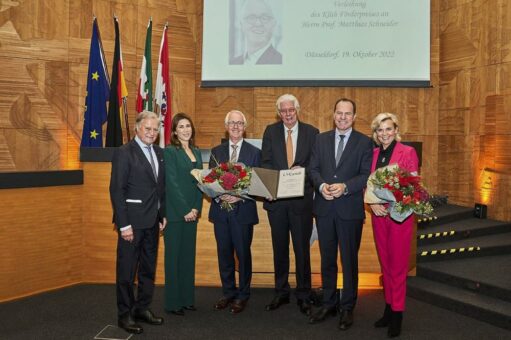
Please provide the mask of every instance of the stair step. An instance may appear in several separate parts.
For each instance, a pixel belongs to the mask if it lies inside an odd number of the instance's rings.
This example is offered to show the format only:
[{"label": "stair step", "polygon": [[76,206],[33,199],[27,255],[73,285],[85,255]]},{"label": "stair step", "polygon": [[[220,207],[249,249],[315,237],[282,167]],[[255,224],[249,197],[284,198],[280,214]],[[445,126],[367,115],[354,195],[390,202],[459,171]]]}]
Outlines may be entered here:
[{"label": "stair step", "polygon": [[460,289],[441,283],[419,277],[410,277],[408,280],[407,291],[407,295],[416,299],[468,316],[487,322],[496,326],[511,330],[511,303],[491,297]]},{"label": "stair step", "polygon": [[418,245],[421,245],[447,242],[485,235],[500,233],[511,231],[511,223],[485,219],[471,218],[424,228],[418,231],[417,239]]},{"label": "stair step", "polygon": [[427,227],[437,225],[443,224],[462,219],[465,219],[473,217],[473,208],[469,207],[463,207],[455,205],[447,204],[435,208],[433,214],[435,217],[430,220],[428,219],[425,221],[421,220],[418,225],[419,228]]},{"label": "stair step", "polygon": [[511,254],[511,232],[503,233],[483,236],[437,244],[418,245],[417,250],[418,262],[440,260],[448,258],[459,258],[475,256],[485,256],[492,255]]},{"label": "stair step", "polygon": [[417,275],[421,277],[468,290],[497,298],[504,299],[511,302],[511,254],[506,255],[490,256],[483,257],[427,262],[418,264],[417,269]]}]

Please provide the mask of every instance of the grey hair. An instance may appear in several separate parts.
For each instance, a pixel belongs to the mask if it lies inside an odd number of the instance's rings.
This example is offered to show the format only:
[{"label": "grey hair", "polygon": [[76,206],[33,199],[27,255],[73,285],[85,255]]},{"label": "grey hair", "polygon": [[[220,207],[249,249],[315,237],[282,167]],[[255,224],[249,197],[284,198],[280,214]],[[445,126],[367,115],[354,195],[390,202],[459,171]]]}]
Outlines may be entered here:
[{"label": "grey hair", "polygon": [[136,130],[137,132],[141,125],[143,120],[148,119],[156,119],[158,122],[158,128],[159,128],[161,123],[158,115],[155,113],[151,111],[144,110],[137,115],[135,123],[135,132]]},{"label": "grey hair", "polygon": [[300,109],[300,105],[298,100],[294,95],[290,94],[285,94],[283,95],[282,95],[277,99],[276,104],[277,113],[279,112],[281,103],[285,101],[291,101],[293,104],[297,112],[299,113]]},{"label": "grey hair", "polygon": [[225,117],[224,122],[225,125],[228,125],[229,118],[231,113],[237,113],[241,115],[245,126],[247,125],[247,121],[245,116],[241,111],[237,110],[232,110],[228,112]]}]

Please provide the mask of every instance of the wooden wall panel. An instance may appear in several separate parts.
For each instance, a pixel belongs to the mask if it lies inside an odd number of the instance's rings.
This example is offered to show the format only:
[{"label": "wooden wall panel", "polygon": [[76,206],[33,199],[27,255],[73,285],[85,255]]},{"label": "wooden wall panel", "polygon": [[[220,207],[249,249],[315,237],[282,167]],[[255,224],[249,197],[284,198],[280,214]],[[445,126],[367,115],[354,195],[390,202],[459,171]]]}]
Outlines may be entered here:
[{"label": "wooden wall panel", "polygon": [[[84,163],[83,210],[83,277],[85,282],[115,282],[115,266],[117,234],[113,229],[112,220],[112,212],[108,190],[111,167],[109,163]],[[196,263],[196,284],[202,286],[220,286],[218,267],[215,236],[212,223],[208,221],[209,199],[204,199],[203,211],[198,225]],[[252,248],[254,279],[255,285],[269,287],[273,286],[273,257],[270,228],[266,212],[262,208],[262,202],[258,201],[258,208],[260,223],[255,226]],[[364,226],[362,243],[360,253],[360,272],[365,274],[370,273],[375,274],[379,273],[379,266],[376,254],[370,220],[369,218]],[[316,284],[319,285],[320,267],[320,260],[318,242],[315,242],[311,250],[311,262]],[[161,285],[164,281],[164,243],[161,237],[159,250],[156,282]],[[364,281],[366,286],[378,286],[378,282],[374,278]],[[291,255],[290,271],[294,272],[294,256]],[[290,275],[290,281],[294,282],[294,275]],[[292,245],[289,252],[293,254]]]},{"label": "wooden wall panel", "polygon": [[0,231],[0,272],[2,276],[0,283],[0,301],[73,284],[83,280],[83,243],[81,207],[82,202],[80,185],[67,187],[56,187],[25,189],[8,189],[0,190],[0,199],[2,206],[0,213],[1,226]]},{"label": "wooden wall panel", "polygon": [[511,180],[511,150],[507,147],[511,134],[508,128],[511,118],[510,111],[511,99],[509,70],[510,66],[511,22],[511,4],[504,0],[491,1],[477,0],[473,1],[446,1],[442,6],[439,23],[440,31],[440,83],[438,132],[439,136],[438,159],[438,185],[453,203],[471,206],[476,202],[487,204],[489,217],[504,220],[511,220],[508,197]]},{"label": "wooden wall panel", "polygon": [[[230,109],[241,109],[249,119],[247,138],[260,138],[266,126],[276,120],[275,101],[282,93],[294,93],[302,103],[301,119],[316,126],[322,131],[331,130],[333,104],[339,97],[350,97],[358,102],[356,129],[370,135],[369,123],[378,112],[393,111],[402,119],[400,129],[406,140],[423,142],[423,177],[432,192],[447,193],[455,203],[471,205],[479,192],[473,182],[478,179],[479,159],[488,167],[499,169],[497,198],[493,202],[502,202],[511,189],[506,172],[509,167],[508,132],[501,128],[508,122],[510,83],[509,29],[511,9],[506,1],[432,0],[431,41],[431,70],[432,88],[414,89],[398,88],[292,87],[270,88],[200,88],[202,18],[202,0],[76,0],[51,1],[21,0],[3,4],[0,16],[0,58],[3,80],[0,84],[0,171],[70,168],[84,167],[86,184],[80,188],[62,188],[25,190],[4,199],[17,207],[2,213],[2,221],[18,226],[18,212],[28,207],[20,203],[28,192],[38,200],[39,223],[31,222],[31,232],[36,227],[53,234],[70,248],[55,247],[66,259],[55,259],[51,253],[41,257],[42,261],[59,266],[41,271],[18,290],[7,292],[16,295],[80,281],[114,282],[116,235],[112,228],[108,184],[110,168],[108,164],[78,164],[78,146],[80,142],[91,30],[92,14],[97,15],[109,70],[112,62],[114,42],[113,13],[119,17],[123,52],[129,96],[130,124],[133,128],[136,89],[148,17],[153,16],[152,59],[154,79],[163,23],[169,22],[169,35],[173,112],[184,111],[191,115],[196,125],[198,145],[212,148],[224,135],[223,118]],[[199,226],[199,243],[197,259],[198,284],[219,285],[212,225],[205,218],[207,202]],[[254,276],[254,285],[272,285],[274,275],[262,273],[271,270],[271,241],[264,211],[254,237],[255,267],[261,274]],[[362,247],[361,272],[374,273],[378,270],[370,226],[366,222]],[[20,265],[12,256],[4,256],[5,272],[13,273],[13,265]],[[74,209],[50,222],[56,205]],[[316,242],[312,251],[314,273],[319,273],[319,256]],[[157,283],[163,282],[163,254],[160,246]],[[486,145],[495,145],[494,164],[485,155]],[[490,213],[511,218],[502,208],[490,207]],[[2,227],[1,240],[13,237],[26,237],[26,233],[7,235]],[[28,254],[37,255],[46,244],[39,243]],[[488,96],[504,96],[493,104],[488,104]],[[63,225],[81,225],[80,231],[65,229]],[[11,195],[11,191],[0,191],[1,196]],[[45,200],[38,196],[47,194],[52,198]],[[456,122],[461,118],[463,129]]]}]

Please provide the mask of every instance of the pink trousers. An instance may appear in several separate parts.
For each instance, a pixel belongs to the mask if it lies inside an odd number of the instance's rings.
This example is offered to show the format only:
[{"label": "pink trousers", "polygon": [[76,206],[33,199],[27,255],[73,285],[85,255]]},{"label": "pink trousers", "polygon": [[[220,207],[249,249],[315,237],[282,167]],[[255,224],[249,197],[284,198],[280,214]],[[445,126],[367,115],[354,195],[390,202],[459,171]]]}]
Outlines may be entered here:
[{"label": "pink trousers", "polygon": [[384,295],[386,303],[390,305],[393,311],[404,311],[405,307],[406,285],[406,281],[408,269],[414,218],[413,214],[402,223],[397,223],[388,216],[380,217],[372,214],[373,233],[383,276]]}]

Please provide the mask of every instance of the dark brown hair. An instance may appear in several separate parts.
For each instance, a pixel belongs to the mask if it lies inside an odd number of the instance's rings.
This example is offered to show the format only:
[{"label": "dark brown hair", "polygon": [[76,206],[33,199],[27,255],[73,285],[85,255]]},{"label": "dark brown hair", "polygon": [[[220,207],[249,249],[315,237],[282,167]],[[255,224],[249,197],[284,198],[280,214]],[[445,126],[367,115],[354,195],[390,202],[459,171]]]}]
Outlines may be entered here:
[{"label": "dark brown hair", "polygon": [[191,126],[192,132],[191,138],[190,138],[189,142],[189,146],[191,147],[195,147],[194,139],[195,135],[195,130],[193,122],[189,116],[187,114],[180,112],[173,116],[172,120],[171,133],[171,139],[170,144],[178,147],[182,147],[182,145],[177,136],[176,131],[178,124],[180,120],[185,119],[189,121]]},{"label": "dark brown hair", "polygon": [[346,98],[341,98],[337,100],[334,106],[333,112],[335,113],[337,104],[341,102],[350,102],[352,104],[353,108],[353,113],[355,116],[356,112],[356,104],[353,100]]}]

